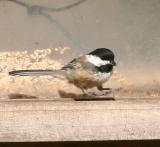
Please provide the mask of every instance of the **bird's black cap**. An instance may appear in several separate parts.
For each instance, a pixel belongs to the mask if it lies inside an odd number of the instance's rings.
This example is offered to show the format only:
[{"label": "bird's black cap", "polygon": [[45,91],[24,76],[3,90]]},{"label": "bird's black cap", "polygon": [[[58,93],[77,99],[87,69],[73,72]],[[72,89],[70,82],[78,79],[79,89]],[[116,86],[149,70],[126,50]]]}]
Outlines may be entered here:
[{"label": "bird's black cap", "polygon": [[87,54],[89,55],[93,55],[97,56],[103,60],[108,60],[114,62],[116,64],[114,61],[114,54],[110,49],[104,48],[100,48],[96,49],[93,51]]}]

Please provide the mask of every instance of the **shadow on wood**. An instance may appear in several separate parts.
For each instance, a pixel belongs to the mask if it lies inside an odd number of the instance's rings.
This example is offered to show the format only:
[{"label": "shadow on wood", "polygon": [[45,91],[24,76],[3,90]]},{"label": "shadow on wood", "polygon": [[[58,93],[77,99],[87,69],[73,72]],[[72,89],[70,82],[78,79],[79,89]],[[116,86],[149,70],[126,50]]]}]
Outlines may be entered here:
[{"label": "shadow on wood", "polygon": [[38,97],[24,94],[14,93],[12,93],[8,95],[8,98],[11,99],[37,99]]}]

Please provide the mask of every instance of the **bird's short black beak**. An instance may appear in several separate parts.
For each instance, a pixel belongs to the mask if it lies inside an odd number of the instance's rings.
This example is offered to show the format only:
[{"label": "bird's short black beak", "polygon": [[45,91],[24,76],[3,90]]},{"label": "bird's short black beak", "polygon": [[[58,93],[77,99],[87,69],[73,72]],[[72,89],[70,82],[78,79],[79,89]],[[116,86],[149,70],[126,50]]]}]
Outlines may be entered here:
[{"label": "bird's short black beak", "polygon": [[113,66],[116,66],[117,65],[115,61],[114,60],[111,62]]}]

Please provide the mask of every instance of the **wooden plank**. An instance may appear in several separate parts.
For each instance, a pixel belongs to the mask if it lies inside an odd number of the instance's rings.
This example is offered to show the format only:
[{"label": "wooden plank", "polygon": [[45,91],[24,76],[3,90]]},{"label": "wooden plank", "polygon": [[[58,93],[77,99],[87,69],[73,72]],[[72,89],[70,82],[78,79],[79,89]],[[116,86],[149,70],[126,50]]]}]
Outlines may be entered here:
[{"label": "wooden plank", "polygon": [[26,101],[19,101],[15,100],[9,101],[0,101],[0,142],[7,141],[73,141],[96,140],[115,140],[138,139],[160,139],[160,99],[156,99],[147,99],[135,100],[123,99],[112,101],[53,101],[49,100],[39,101],[34,101],[30,100]]}]

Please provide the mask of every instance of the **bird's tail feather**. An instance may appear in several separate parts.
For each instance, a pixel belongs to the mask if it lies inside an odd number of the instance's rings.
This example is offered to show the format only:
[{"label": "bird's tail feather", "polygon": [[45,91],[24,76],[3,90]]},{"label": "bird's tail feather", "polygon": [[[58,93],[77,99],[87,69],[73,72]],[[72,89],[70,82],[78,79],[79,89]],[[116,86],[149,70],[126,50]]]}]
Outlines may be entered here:
[{"label": "bird's tail feather", "polygon": [[52,75],[50,76],[54,75],[52,76],[57,75],[62,75],[64,72],[61,70],[44,70],[39,69],[35,70],[19,70],[11,71],[10,70],[9,75],[14,76],[18,75],[21,76],[41,76]]}]

